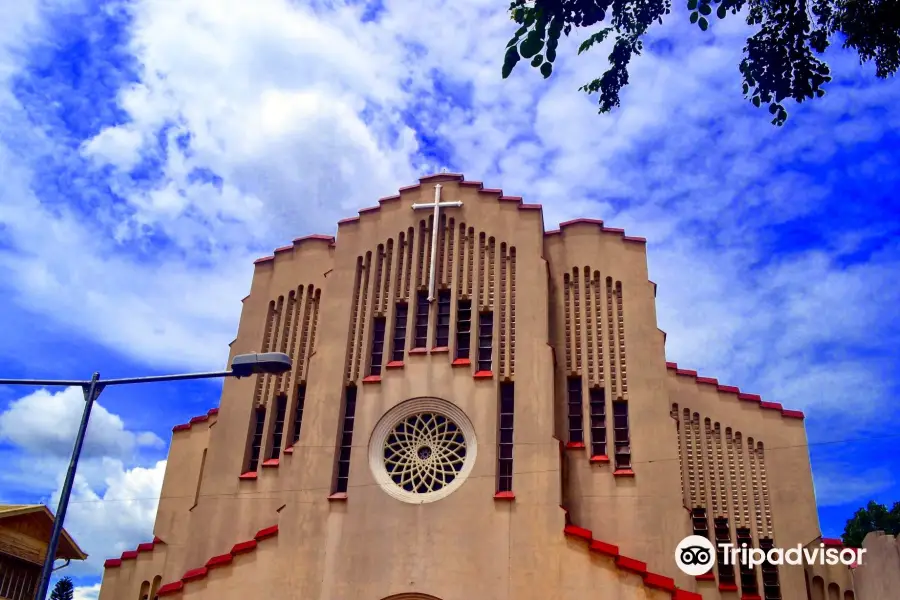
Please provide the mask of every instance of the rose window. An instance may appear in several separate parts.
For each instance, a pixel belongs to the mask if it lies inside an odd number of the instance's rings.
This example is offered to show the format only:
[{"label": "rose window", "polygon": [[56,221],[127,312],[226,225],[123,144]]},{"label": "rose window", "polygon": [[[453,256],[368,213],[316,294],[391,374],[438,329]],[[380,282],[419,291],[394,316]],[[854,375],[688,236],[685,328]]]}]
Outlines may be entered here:
[{"label": "rose window", "polygon": [[380,420],[373,433],[369,450],[370,466],[376,479],[385,491],[396,498],[411,503],[426,503],[442,498],[460,486],[473,465],[475,456],[474,429],[465,414],[456,406],[446,401],[432,398],[421,398],[407,401],[393,408]]},{"label": "rose window", "polygon": [[445,416],[428,411],[410,416],[396,425],[385,440],[383,455],[385,468],[394,483],[410,493],[423,494],[439,490],[453,481],[462,469],[466,454],[466,444],[465,437],[456,424]]}]

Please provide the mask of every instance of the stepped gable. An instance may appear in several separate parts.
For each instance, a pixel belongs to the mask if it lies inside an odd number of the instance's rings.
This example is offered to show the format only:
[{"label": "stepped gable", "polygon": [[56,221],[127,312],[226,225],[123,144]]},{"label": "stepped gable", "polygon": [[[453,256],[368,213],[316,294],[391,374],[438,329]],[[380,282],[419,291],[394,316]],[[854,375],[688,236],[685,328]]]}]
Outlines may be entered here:
[{"label": "stepped gable", "polygon": [[139,544],[135,550],[124,551],[119,558],[113,558],[107,559],[104,563],[104,568],[114,568],[121,567],[124,561],[136,559],[141,553],[151,552],[155,549],[155,545],[164,544],[163,540],[157,537],[154,537],[153,541]]},{"label": "stepped gable", "polygon": [[188,583],[200,580],[206,577],[211,569],[224,567],[231,564],[235,556],[248,553],[256,550],[258,543],[278,535],[278,524],[257,531],[253,539],[235,544],[228,553],[211,557],[203,566],[188,570],[179,580],[162,585],[157,592],[160,597],[173,595],[181,592]]},{"label": "stepped gable", "polygon": [[581,540],[587,543],[590,552],[604,555],[613,559],[617,568],[622,571],[639,575],[642,579],[644,586],[669,592],[673,600],[702,600],[702,596],[697,593],[677,588],[673,578],[654,573],[647,570],[647,563],[621,554],[618,546],[600,540],[594,539],[591,531],[571,523],[568,511],[563,508],[565,512],[566,523],[563,532],[566,537]]},{"label": "stepped gable", "polygon": [[[386,203],[400,200],[402,193],[417,190],[424,184],[448,181],[457,181],[461,187],[474,188],[481,194],[496,197],[498,202],[511,203],[516,204],[519,210],[532,211],[538,211],[542,214],[542,205],[525,203],[521,196],[504,195],[502,188],[485,188],[482,181],[466,181],[462,173],[441,173],[425,176],[419,179],[419,183],[399,188],[399,194],[378,199],[378,205],[359,209],[357,216],[345,218],[338,221],[338,227],[359,222],[362,216],[376,212]],[[646,238],[625,235],[624,229],[604,227],[602,220],[594,219],[580,218],[560,223],[557,229],[545,231],[545,236],[562,235],[566,228],[581,224],[598,225],[602,232],[620,236],[623,241],[646,244]],[[302,243],[309,242],[327,242],[332,248],[336,242],[335,237],[322,234],[314,234],[294,239],[292,245],[280,247],[274,250],[272,255],[260,258],[254,261],[255,265],[273,262],[278,253],[285,252],[292,250]]]},{"label": "stepped gable", "polygon": [[762,401],[760,395],[742,392],[738,387],[719,384],[718,380],[714,378],[698,376],[697,371],[684,369],[679,368],[677,364],[673,362],[666,362],[667,369],[675,372],[676,376],[691,377],[699,384],[704,384],[716,386],[717,390],[722,393],[726,393],[735,394],[739,401],[751,402],[755,403],[762,409],[779,411],[784,418],[799,419],[804,419],[805,415],[802,411],[785,409],[781,404],[777,403]]},{"label": "stepped gable", "polygon": [[190,419],[188,423],[176,425],[172,429],[172,433],[183,431],[187,431],[191,429],[193,425],[201,423],[208,422],[210,418],[216,416],[219,410],[218,408],[212,408],[204,415],[196,416]]}]

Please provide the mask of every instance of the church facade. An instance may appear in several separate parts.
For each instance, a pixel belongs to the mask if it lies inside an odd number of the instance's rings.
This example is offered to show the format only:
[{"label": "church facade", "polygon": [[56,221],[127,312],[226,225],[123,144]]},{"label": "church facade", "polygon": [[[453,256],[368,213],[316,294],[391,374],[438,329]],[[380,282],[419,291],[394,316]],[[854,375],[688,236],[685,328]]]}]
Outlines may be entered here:
[{"label": "church facade", "polygon": [[339,224],[337,237],[309,235],[258,260],[231,353],[284,352],[292,358],[292,372],[226,380],[219,407],[174,428],[153,539],[106,562],[99,600],[212,599],[420,600],[731,599],[800,600],[819,588],[829,599],[854,599],[848,568],[839,566],[727,565],[720,559],[710,572],[693,578],[676,567],[675,548],[688,534],[755,547],[833,546],[840,542],[820,538],[803,414],[665,361],[665,335],[656,325],[655,285],[648,280],[646,242],[596,220],[578,219],[546,232],[541,208],[451,173],[429,176]]}]

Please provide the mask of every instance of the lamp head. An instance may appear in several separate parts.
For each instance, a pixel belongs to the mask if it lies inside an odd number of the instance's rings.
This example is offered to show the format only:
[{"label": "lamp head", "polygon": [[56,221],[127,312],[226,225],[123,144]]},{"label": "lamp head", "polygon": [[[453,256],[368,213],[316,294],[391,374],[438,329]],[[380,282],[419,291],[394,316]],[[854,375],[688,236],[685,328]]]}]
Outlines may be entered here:
[{"label": "lamp head", "polygon": [[255,374],[281,374],[290,370],[292,366],[291,358],[286,354],[275,352],[261,353],[243,354],[235,356],[231,364],[231,370],[234,376],[239,377],[244,377]]}]

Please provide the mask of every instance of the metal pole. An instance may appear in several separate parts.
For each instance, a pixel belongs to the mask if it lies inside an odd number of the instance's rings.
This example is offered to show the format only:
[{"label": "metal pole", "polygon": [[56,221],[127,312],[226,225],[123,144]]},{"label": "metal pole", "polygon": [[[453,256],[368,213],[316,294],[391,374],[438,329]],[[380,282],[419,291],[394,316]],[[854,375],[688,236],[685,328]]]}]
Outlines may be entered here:
[{"label": "metal pole", "polygon": [[46,600],[59,540],[61,536],[78,462],[82,449],[93,403],[102,391],[103,385],[98,383],[100,373],[94,372],[87,391],[82,387],[85,397],[85,406],[68,469],[63,485],[59,502],[55,516],[51,536],[43,566],[41,578],[36,595],[34,600]]}]

